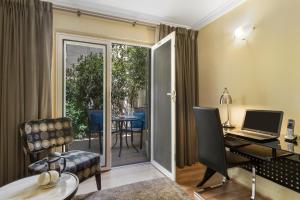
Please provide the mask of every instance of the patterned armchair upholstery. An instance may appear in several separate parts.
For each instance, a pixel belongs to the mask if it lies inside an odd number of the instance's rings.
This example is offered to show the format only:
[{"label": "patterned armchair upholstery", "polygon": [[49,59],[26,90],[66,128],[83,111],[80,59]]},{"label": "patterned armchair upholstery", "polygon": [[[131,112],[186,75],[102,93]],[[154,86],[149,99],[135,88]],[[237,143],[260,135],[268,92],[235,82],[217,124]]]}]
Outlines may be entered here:
[{"label": "patterned armchair upholstery", "polygon": [[53,147],[65,145],[69,144],[73,141],[73,137],[71,121],[67,118],[59,118],[57,119],[48,119],[33,121],[26,122],[21,125],[21,133],[24,139],[26,149],[28,153],[39,152]]},{"label": "patterned armchair upholstery", "polygon": [[[48,170],[48,163],[46,158],[40,160],[36,159],[38,154],[45,151],[49,151],[52,147],[57,147],[67,145],[73,141],[73,137],[72,124],[70,118],[59,118],[55,119],[47,119],[32,121],[25,122],[21,124],[20,129],[21,135],[24,141],[24,149],[26,154],[30,155],[30,161],[33,163],[28,166],[29,173],[34,174],[38,174]],[[82,181],[92,176],[95,176],[97,184],[98,190],[102,189],[101,188],[101,179],[100,158],[99,154],[88,152],[76,150],[72,151],[68,151],[61,154],[66,160],[66,166],[65,171],[70,172],[77,175],[80,181]]]}]

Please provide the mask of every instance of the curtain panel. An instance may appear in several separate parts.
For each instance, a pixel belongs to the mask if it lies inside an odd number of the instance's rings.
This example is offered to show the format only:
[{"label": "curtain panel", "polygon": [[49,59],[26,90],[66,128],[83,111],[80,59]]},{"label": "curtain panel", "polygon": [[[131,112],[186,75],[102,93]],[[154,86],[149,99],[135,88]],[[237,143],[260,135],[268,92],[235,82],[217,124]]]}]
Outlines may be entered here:
[{"label": "curtain panel", "polygon": [[42,2],[38,0],[1,0],[0,3],[0,186],[15,180],[24,176],[26,172],[25,162],[21,137],[17,126],[24,121],[51,117],[51,103],[50,80],[50,75],[52,55],[52,23],[53,19],[52,4],[47,2]]},{"label": "curtain panel", "polygon": [[163,38],[175,30],[176,36],[176,94],[176,100],[176,156],[177,154],[176,161],[178,167],[183,167],[187,165],[193,165],[197,160],[197,143],[196,132],[194,116],[193,111],[193,106],[195,106],[198,101],[198,95],[197,86],[198,82],[197,77],[198,58],[197,49],[197,38],[198,32],[193,30],[182,28],[176,27],[172,27],[165,25],[161,24],[159,27],[159,39]]}]

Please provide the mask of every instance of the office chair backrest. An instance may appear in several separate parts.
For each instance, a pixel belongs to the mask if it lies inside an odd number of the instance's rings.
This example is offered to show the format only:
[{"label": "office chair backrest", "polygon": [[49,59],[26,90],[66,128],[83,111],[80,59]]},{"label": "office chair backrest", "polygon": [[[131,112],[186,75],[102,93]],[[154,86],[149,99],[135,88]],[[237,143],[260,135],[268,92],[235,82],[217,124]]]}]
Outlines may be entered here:
[{"label": "office chair backrest", "polygon": [[195,117],[198,140],[198,156],[199,162],[203,163],[208,167],[222,174],[226,177],[228,176],[227,170],[225,149],[223,132],[220,119],[219,112],[218,108],[213,108],[193,107],[194,111]]}]

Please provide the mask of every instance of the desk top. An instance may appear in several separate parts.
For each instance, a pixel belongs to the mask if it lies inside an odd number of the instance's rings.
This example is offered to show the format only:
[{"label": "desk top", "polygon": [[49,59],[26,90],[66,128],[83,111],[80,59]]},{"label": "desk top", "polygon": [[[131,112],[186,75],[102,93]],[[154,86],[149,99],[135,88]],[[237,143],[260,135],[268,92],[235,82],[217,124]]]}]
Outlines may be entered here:
[{"label": "desk top", "polygon": [[[299,154],[300,156],[300,136],[298,135],[297,139],[294,143],[288,142],[285,139],[285,134],[281,134],[279,138],[275,140],[271,140],[263,142],[254,140],[249,140],[250,142],[255,144],[268,147],[275,149],[291,152],[295,154]],[[226,130],[224,130],[224,133],[226,133]],[[249,139],[244,139],[243,137],[243,139],[249,141],[247,140]],[[232,129],[231,130],[232,132]]]},{"label": "desk top", "polygon": [[37,184],[37,179],[38,175],[27,177],[16,181],[6,185],[0,188],[0,199],[33,199],[31,200],[38,199],[53,199],[51,200],[65,199],[69,198],[75,194],[78,188],[79,183],[78,178],[74,175],[70,173],[62,173],[61,177],[57,185],[51,188],[44,189]]}]

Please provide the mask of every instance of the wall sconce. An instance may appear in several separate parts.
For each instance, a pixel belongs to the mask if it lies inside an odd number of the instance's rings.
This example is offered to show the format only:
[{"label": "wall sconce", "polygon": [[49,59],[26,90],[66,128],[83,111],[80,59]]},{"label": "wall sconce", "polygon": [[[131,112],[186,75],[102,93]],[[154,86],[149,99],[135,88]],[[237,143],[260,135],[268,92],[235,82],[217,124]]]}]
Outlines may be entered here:
[{"label": "wall sconce", "polygon": [[247,25],[245,26],[241,26],[236,29],[234,33],[234,37],[237,39],[242,40],[247,40],[251,33],[255,28],[254,26]]}]

